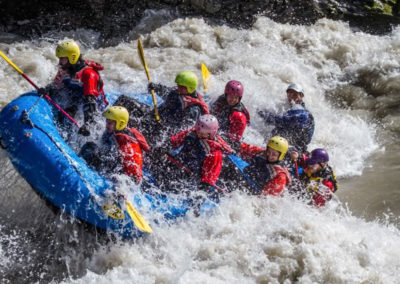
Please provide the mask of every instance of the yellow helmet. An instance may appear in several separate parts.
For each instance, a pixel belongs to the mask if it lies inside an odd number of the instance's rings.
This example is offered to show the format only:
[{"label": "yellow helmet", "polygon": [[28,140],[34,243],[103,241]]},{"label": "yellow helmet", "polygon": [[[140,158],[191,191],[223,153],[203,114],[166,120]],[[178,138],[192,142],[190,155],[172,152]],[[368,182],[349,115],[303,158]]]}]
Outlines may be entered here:
[{"label": "yellow helmet", "polygon": [[129,115],[128,111],[125,107],[119,106],[113,106],[108,108],[104,113],[103,111],[103,116],[108,119],[116,121],[116,130],[122,130],[127,126],[129,119]]},{"label": "yellow helmet", "polygon": [[285,138],[278,136],[274,136],[268,141],[267,146],[268,147],[269,147],[280,152],[280,155],[278,159],[279,161],[283,160],[284,157],[288,150],[289,146],[288,142]]},{"label": "yellow helmet", "polygon": [[56,48],[56,56],[59,58],[63,57],[67,57],[70,64],[75,64],[78,60],[80,55],[80,51],[79,47],[75,41],[73,40],[68,40],[58,44]]}]

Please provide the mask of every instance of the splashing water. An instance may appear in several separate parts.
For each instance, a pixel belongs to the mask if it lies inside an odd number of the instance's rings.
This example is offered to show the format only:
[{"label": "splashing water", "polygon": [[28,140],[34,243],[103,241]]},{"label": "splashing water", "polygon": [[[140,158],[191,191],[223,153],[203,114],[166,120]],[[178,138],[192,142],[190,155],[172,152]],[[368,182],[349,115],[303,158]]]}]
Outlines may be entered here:
[{"label": "splashing water", "polygon": [[[349,204],[350,210],[343,204],[334,202],[320,211],[288,197],[259,199],[236,192],[230,197],[223,200],[213,217],[196,217],[190,215],[173,225],[153,226],[154,235],[133,242],[115,243],[84,250],[84,234],[79,233],[72,239],[80,245],[64,246],[71,248],[57,251],[63,265],[44,266],[42,274],[33,279],[48,281],[68,277],[66,283],[281,283],[297,282],[302,283],[396,283],[400,270],[399,252],[400,234],[396,223],[398,212],[386,223],[384,215],[378,220],[370,221],[354,216],[352,205],[362,208],[365,193],[376,192],[375,185],[355,182],[367,173],[372,177],[381,173],[376,155],[385,155],[384,148],[396,158],[391,169],[398,167],[398,153],[392,150],[393,138],[398,130],[400,113],[395,111],[398,105],[400,29],[387,36],[375,36],[353,31],[344,23],[324,19],[309,27],[278,24],[261,16],[250,30],[238,30],[224,26],[210,26],[201,19],[179,19],[164,25],[144,37],[145,56],[154,82],[160,82],[172,86],[176,73],[183,70],[194,70],[200,77],[200,63],[204,61],[211,73],[208,95],[213,100],[222,94],[225,83],[232,79],[240,80],[245,86],[244,103],[248,108],[252,117],[252,125],[245,131],[245,141],[263,146],[270,130],[256,114],[259,109],[283,110],[286,86],[291,82],[300,83],[305,90],[305,103],[316,119],[316,131],[310,148],[323,147],[330,153],[331,163],[343,185],[338,192],[340,198]],[[97,37],[93,36],[93,42],[83,43],[85,57],[103,63],[106,68],[102,73],[107,92],[144,92],[147,88],[147,80],[136,51],[136,41],[121,43],[114,47],[95,49]],[[8,44],[0,43],[0,49],[7,53],[22,70],[42,85],[49,83],[56,72],[55,42],[46,40]],[[35,197],[23,197],[31,190],[12,169],[3,152],[0,160],[10,174],[0,179],[3,198],[1,208],[10,208],[29,199],[34,209],[30,215],[49,214],[41,205],[43,201]],[[31,87],[17,74],[1,61],[0,74],[1,105],[5,104]],[[23,235],[16,236],[1,228],[1,240],[10,243],[17,239],[11,247],[21,246]],[[400,200],[396,174],[389,182],[388,200]],[[7,272],[11,264],[10,260],[18,257],[18,248],[10,259],[5,245],[0,252],[3,257],[0,268]],[[9,217],[8,221],[17,223],[24,228],[30,216],[19,210],[18,217]],[[38,256],[25,251],[34,263],[51,254],[47,249]],[[370,194],[373,203],[381,201],[382,196]],[[33,224],[39,228],[45,226],[39,220]],[[79,268],[73,264],[77,261],[83,263]],[[382,183],[381,191],[387,188]]]}]

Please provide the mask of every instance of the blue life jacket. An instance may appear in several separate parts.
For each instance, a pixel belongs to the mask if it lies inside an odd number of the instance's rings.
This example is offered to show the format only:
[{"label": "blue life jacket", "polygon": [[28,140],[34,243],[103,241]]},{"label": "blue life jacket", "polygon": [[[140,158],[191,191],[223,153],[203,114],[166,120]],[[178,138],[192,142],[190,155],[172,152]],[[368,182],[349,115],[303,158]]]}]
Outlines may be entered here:
[{"label": "blue life jacket", "polygon": [[304,103],[300,104],[296,104],[283,115],[281,116],[275,115],[273,123],[275,125],[275,129],[271,132],[273,136],[281,136],[287,139],[290,145],[295,147],[304,154],[307,150],[307,145],[310,143],[314,133],[315,125],[314,119],[312,115],[305,107]]}]

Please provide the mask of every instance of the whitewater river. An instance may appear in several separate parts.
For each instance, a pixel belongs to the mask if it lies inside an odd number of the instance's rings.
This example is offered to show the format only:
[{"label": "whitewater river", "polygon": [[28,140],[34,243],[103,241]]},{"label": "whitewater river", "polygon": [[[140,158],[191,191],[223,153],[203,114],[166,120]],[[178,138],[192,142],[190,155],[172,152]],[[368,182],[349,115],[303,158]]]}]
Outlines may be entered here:
[{"label": "whitewater river", "polygon": [[[147,61],[153,81],[172,86],[176,72],[193,69],[200,77],[200,63],[204,60],[211,73],[208,95],[213,99],[222,94],[225,83],[232,79],[240,80],[245,86],[244,102],[252,116],[252,123],[245,133],[245,141],[263,146],[270,129],[264,125],[255,112],[260,109],[282,110],[287,85],[291,82],[302,84],[305,90],[305,103],[316,119],[316,130],[310,148],[322,147],[328,150],[339,180],[338,198],[342,201],[319,210],[287,197],[261,199],[244,195],[237,191],[223,201],[212,217],[195,217],[191,215],[171,226],[153,224],[154,235],[132,242],[110,242],[87,232],[66,216],[55,215],[14,170],[5,152],[0,151],[0,283],[7,283],[128,283],[398,283],[400,276],[400,153],[399,139],[400,127],[400,27],[384,37],[352,31],[345,23],[323,20],[309,27],[278,24],[261,16],[250,30],[239,30],[223,26],[211,26],[201,19],[178,19],[142,36]],[[0,41],[0,48],[34,81],[41,85],[49,83],[56,73],[57,59],[53,53],[59,39],[74,37],[82,46],[85,57],[102,63],[106,69],[102,72],[107,92],[146,91],[147,80],[136,51],[136,31],[132,31],[132,40],[108,48],[97,48],[98,34],[82,30],[73,33],[49,34],[36,41],[7,43]],[[32,88],[8,64],[0,61],[0,102],[1,106]]]}]

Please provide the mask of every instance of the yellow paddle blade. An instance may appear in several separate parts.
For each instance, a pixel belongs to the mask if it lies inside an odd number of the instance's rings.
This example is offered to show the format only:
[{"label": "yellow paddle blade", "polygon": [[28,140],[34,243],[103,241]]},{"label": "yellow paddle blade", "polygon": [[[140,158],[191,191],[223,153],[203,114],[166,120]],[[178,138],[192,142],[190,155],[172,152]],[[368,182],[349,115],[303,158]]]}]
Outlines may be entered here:
[{"label": "yellow paddle blade", "polygon": [[208,88],[207,83],[208,80],[210,76],[210,73],[204,62],[202,62],[201,65],[201,70],[203,82],[204,93],[206,92]]},{"label": "yellow paddle blade", "polygon": [[18,73],[23,74],[23,71],[16,66],[1,50],[0,52],[0,56],[4,58],[3,59],[13,67]]},{"label": "yellow paddle blade", "polygon": [[138,53],[141,61],[144,68],[149,82],[151,82],[150,74],[145,60],[144,53],[144,51],[140,37],[138,40]]},{"label": "yellow paddle blade", "polygon": [[127,211],[132,220],[137,228],[141,231],[149,233],[151,233],[153,232],[151,228],[148,224],[144,219],[142,215],[138,212],[128,200],[125,200],[126,205],[127,207]]}]

